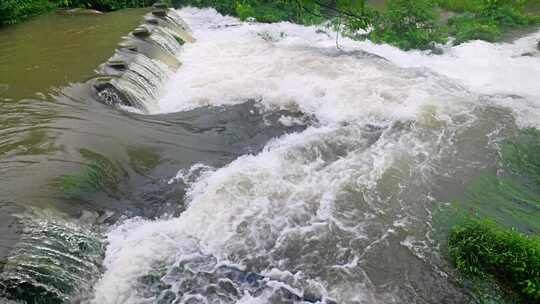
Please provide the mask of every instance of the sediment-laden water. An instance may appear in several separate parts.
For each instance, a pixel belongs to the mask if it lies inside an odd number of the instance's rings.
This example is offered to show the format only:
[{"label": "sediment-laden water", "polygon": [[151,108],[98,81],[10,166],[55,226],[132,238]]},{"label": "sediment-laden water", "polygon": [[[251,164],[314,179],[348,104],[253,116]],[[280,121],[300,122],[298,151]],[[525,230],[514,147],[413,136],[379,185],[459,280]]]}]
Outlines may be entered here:
[{"label": "sediment-laden water", "polygon": [[519,161],[539,143],[540,109],[540,53],[535,48],[540,31],[508,43],[473,42],[446,48],[441,56],[341,38],[337,49],[334,33],[323,27],[305,27],[287,23],[269,24],[247,23],[206,10],[188,8],[169,12],[165,19],[158,11],[131,34],[89,80],[52,90],[51,97],[3,101],[0,155],[2,231],[8,236],[0,240],[3,265],[0,287],[6,298],[37,303],[37,296],[56,303],[477,303],[478,295],[462,285],[445,256],[445,231],[449,227],[448,209],[472,210],[527,233],[540,233],[539,189],[529,185],[530,174]]}]

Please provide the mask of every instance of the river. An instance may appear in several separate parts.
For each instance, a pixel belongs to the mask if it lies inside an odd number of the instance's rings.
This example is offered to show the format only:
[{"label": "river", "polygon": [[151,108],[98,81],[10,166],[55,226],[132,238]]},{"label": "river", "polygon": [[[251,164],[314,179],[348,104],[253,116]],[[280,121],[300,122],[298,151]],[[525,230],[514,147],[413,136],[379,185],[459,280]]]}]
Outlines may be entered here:
[{"label": "river", "polygon": [[[413,50],[405,52],[390,46],[340,38],[338,49],[331,29],[282,23],[264,24],[243,22],[208,9],[187,8],[169,12],[170,20],[147,21],[153,35],[129,36],[111,58],[121,37],[142,22],[143,9],[98,16],[47,15],[1,31],[0,56],[0,230],[3,236],[0,240],[0,297],[34,303],[122,303],[477,303],[479,296],[463,284],[445,255],[445,239],[453,209],[470,210],[527,233],[540,234],[540,189],[527,187],[530,176],[509,165],[509,155],[523,146],[538,144],[540,121],[540,51],[534,48],[540,39],[539,31],[500,44],[474,41],[454,47],[445,45],[443,56]],[[47,32],[61,32],[52,39]],[[501,301],[494,291],[493,302]]]}]

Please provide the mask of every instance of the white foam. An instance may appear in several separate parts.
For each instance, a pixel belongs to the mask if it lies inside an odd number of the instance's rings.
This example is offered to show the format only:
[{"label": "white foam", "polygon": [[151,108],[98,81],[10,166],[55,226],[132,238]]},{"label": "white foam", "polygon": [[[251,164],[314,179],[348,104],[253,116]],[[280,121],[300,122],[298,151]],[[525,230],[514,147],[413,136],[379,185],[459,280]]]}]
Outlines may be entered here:
[{"label": "white foam", "polygon": [[[513,107],[523,120],[523,124],[535,124],[535,119],[540,117],[540,57],[520,56],[525,52],[534,52],[535,44],[540,38],[540,31],[511,43],[490,43],[479,41],[469,42],[456,47],[446,47],[445,54],[440,56],[418,51],[405,52],[387,45],[377,45],[367,41],[360,42],[342,38],[340,42],[341,50],[336,49],[334,33],[327,29],[322,32],[317,27],[306,27],[287,23],[269,24],[243,23],[234,18],[221,16],[213,10],[184,9],[179,13],[192,26],[197,43],[185,45],[180,58],[184,64],[166,88],[167,93],[160,103],[160,113],[186,110],[206,105],[217,105],[241,103],[250,98],[257,98],[267,106],[287,107],[294,105],[326,122],[349,121],[363,118],[388,119],[413,119],[427,105],[447,109],[461,106],[461,100],[478,101],[477,95],[519,95],[525,99],[499,100],[495,98],[489,102]],[[382,56],[390,61],[363,56],[362,51]]]},{"label": "white foam", "polygon": [[166,90],[167,94],[160,102],[161,112],[181,111],[207,105],[217,105],[241,103],[250,98],[258,98],[265,105],[285,108],[293,106],[326,122],[351,121],[361,119],[413,119],[426,104],[439,105],[443,108],[460,107],[460,101],[472,99],[463,89],[423,69],[402,69],[382,59],[377,59],[362,52],[361,44],[345,39],[346,51],[336,50],[334,39],[323,33],[316,33],[316,27],[305,27],[288,23],[270,24],[241,23],[229,17],[223,17],[212,10],[202,10],[184,9],[182,15],[192,26],[197,43],[186,44],[181,55],[183,66],[173,78]]},{"label": "white foam", "polygon": [[[191,185],[189,208],[177,218],[165,220],[152,221],[137,219],[130,220],[112,230],[108,237],[109,245],[105,262],[107,270],[96,288],[95,303],[141,303],[135,291],[137,279],[149,272],[157,265],[172,265],[179,257],[199,252],[216,256],[219,260],[227,260],[231,256],[245,251],[254,256],[264,256],[278,267],[279,263],[273,260],[271,252],[295,241],[298,235],[324,235],[323,231],[330,225],[335,225],[362,239],[364,226],[377,219],[362,214],[366,212],[377,212],[378,206],[369,204],[353,212],[359,212],[352,222],[342,222],[344,215],[336,211],[335,201],[344,189],[361,189],[367,193],[377,188],[377,182],[396,158],[401,158],[403,154],[420,153],[425,147],[414,144],[412,134],[404,133],[398,136],[391,131],[380,140],[370,146],[370,138],[363,135],[365,131],[360,126],[352,125],[348,127],[333,127],[311,128],[300,134],[292,134],[271,142],[259,155],[248,155],[241,157],[226,167],[204,176]],[[334,265],[303,265],[308,268],[334,267]],[[355,257],[351,257],[350,268],[358,267]],[[338,290],[330,290],[331,296],[340,298]],[[356,287],[364,289],[362,280],[354,283]],[[275,273],[270,267],[269,273]]]},{"label": "white foam", "polygon": [[[156,221],[131,219],[111,230],[105,263],[107,270],[96,287],[94,303],[150,303],[156,299],[142,297],[137,291],[138,278],[162,266],[169,267],[186,256],[210,255],[225,263],[258,263],[261,273],[279,278],[276,284],[286,284],[287,288],[300,291],[311,288],[342,303],[399,303],[399,297],[394,294],[397,284],[408,284],[409,274],[401,268],[387,274],[388,284],[382,286],[372,282],[365,265],[368,258],[389,257],[401,250],[417,251],[427,247],[423,229],[429,229],[427,207],[434,201],[429,189],[432,175],[439,170],[453,172],[450,168],[433,165],[441,153],[450,153],[453,137],[459,127],[467,127],[475,118],[473,108],[484,103],[502,104],[503,98],[481,98],[480,94],[516,94],[524,96],[529,109],[534,109],[537,90],[527,78],[522,81],[506,81],[505,75],[493,75],[489,81],[472,77],[459,64],[476,64],[475,75],[490,75],[487,58],[472,60],[476,48],[483,54],[504,57],[509,73],[534,75],[539,67],[533,60],[512,57],[530,38],[513,43],[496,45],[474,42],[448,50],[446,55],[435,57],[419,52],[403,52],[391,47],[342,39],[343,52],[335,49],[333,38],[312,28],[283,23],[270,25],[242,23],[233,18],[220,16],[212,10],[184,9],[180,13],[191,26],[198,42],[186,45],[181,57],[183,65],[168,86],[166,97],[160,101],[160,112],[180,111],[206,105],[236,104],[255,97],[268,107],[298,108],[317,117],[321,124],[297,134],[290,134],[272,141],[258,155],[244,155],[222,169],[210,170],[198,164],[187,171],[181,171],[171,183],[180,180],[189,185],[187,210],[177,218]],[[245,294],[239,303],[268,303],[273,292],[266,290],[258,296]],[[386,56],[391,62],[365,55],[363,49]],[[364,126],[367,121],[379,127],[371,129]],[[485,84],[491,81],[500,82],[500,86]],[[424,259],[424,252],[413,252]],[[192,174],[202,169],[204,174]]]}]

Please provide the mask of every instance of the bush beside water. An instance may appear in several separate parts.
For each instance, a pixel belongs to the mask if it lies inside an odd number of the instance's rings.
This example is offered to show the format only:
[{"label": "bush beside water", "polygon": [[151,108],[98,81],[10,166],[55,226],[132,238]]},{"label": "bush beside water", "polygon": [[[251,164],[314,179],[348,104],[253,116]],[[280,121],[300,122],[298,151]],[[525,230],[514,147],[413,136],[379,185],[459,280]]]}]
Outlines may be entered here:
[{"label": "bush beside water", "polygon": [[[454,44],[459,44],[470,40],[479,39],[489,41],[498,41],[504,31],[510,28],[523,27],[540,24],[540,17],[525,13],[525,6],[540,5],[540,0],[387,0],[384,10],[371,8],[366,1],[358,0],[196,0],[171,0],[175,7],[190,5],[197,7],[213,7],[223,14],[238,16],[242,20],[253,18],[260,22],[271,22],[288,21],[301,24],[314,24],[329,20],[335,25],[356,37],[368,38],[377,43],[388,43],[403,49],[433,49],[436,44],[446,42],[449,36],[455,37]],[[12,24],[52,9],[67,7],[81,7],[107,11],[130,7],[141,7],[151,5],[155,0],[4,0],[0,4],[0,25]],[[458,15],[450,18],[447,24],[442,24],[438,15],[440,8],[459,13]],[[355,35],[358,31],[372,29],[368,35]]]},{"label": "bush beside water", "polygon": [[82,8],[93,9],[101,11],[111,11],[126,8],[151,6],[157,0],[0,0],[0,26],[5,25],[14,24],[34,16],[60,8]]},{"label": "bush beside water", "polygon": [[474,285],[480,286],[487,281],[497,282],[501,290],[506,293],[511,303],[540,303],[540,142],[540,130],[533,128],[526,128],[501,143],[501,162],[506,173],[499,176],[482,175],[467,188],[467,202],[457,205],[474,211],[475,215],[460,216],[458,222],[449,232],[448,249],[451,260],[459,271],[472,280]]},{"label": "bush beside water", "polygon": [[462,223],[455,226],[450,233],[449,242],[449,252],[457,269],[467,275],[482,278],[493,278],[510,293],[519,298],[525,303],[540,303],[540,238],[532,236],[527,236],[515,230],[502,228],[492,221],[469,217]]}]

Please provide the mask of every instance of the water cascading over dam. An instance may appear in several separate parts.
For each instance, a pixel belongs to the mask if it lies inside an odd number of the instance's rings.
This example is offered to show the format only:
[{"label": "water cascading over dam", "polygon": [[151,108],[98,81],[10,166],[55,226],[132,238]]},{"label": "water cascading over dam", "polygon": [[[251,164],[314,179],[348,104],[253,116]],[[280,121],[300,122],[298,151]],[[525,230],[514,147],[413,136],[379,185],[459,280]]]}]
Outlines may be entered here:
[{"label": "water cascading over dam", "polygon": [[158,3],[153,11],[145,16],[145,22],[130,33],[120,44],[114,55],[105,63],[99,67],[98,71],[100,75],[89,81],[94,90],[96,99],[108,105],[129,108],[143,112],[153,112],[157,110],[157,101],[166,82],[172,74],[181,64],[177,57],[184,43],[194,41],[189,28],[178,15],[175,10],[169,9]]},{"label": "water cascading over dam", "polygon": [[[537,46],[539,31],[510,43],[469,42],[458,47],[445,46],[442,56],[416,51],[406,52],[389,46],[342,38],[339,49],[335,47],[335,32],[323,26],[307,27],[288,23],[266,24],[241,21],[209,9],[169,10],[159,4],[119,45],[114,55],[97,69],[99,75],[65,89],[50,104],[26,103],[25,107],[38,106],[43,132],[24,137],[25,142],[36,143],[9,160],[25,164],[7,168],[11,188],[31,175],[50,174],[54,191],[28,196],[63,202],[54,207],[77,214],[66,218],[32,209],[28,213],[11,203],[0,203],[0,209],[13,213],[9,227],[18,238],[1,266],[0,294],[11,301],[45,299],[50,303],[119,304],[197,304],[201,303],[298,304],[476,303],[475,295],[463,285],[442,252],[446,211],[456,202],[526,231],[540,233],[539,210],[528,192],[525,200],[504,200],[504,193],[497,197],[499,206],[485,201],[477,192],[522,180],[502,159],[504,153],[520,148],[521,141],[536,143],[538,137],[522,131],[540,127],[540,90],[536,78],[519,75],[540,75]],[[58,112],[42,118],[44,110]]]}]

